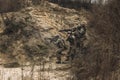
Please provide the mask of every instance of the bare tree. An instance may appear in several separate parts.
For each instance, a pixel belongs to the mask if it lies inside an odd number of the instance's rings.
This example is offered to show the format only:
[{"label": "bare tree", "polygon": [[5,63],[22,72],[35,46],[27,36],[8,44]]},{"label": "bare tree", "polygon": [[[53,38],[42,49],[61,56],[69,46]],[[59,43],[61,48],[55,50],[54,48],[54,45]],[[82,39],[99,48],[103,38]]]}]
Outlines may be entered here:
[{"label": "bare tree", "polygon": [[119,80],[119,74],[120,70],[119,66],[120,58],[120,38],[120,26],[119,28],[120,22],[120,8],[119,10],[120,4],[119,6],[120,2],[119,0],[114,0],[108,4],[104,6],[100,6],[96,5],[97,6],[92,9],[94,9],[92,13],[93,19],[94,20],[90,19],[90,23],[91,22],[89,27],[87,27],[89,37],[91,37],[89,41],[90,41],[90,43],[87,48],[85,52],[87,53],[87,54],[75,60],[75,62],[73,70],[77,72],[75,74],[78,79],[79,77],[79,80],[88,80],[92,79],[97,80]]}]

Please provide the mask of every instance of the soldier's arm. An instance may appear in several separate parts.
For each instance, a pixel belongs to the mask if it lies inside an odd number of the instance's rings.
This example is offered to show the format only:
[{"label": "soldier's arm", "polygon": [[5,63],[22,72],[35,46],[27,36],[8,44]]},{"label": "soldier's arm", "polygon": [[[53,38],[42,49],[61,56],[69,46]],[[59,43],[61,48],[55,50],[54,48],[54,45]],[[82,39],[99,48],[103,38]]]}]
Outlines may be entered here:
[{"label": "soldier's arm", "polygon": [[64,30],[59,30],[59,32],[67,32],[73,30],[71,29],[62,29]]}]

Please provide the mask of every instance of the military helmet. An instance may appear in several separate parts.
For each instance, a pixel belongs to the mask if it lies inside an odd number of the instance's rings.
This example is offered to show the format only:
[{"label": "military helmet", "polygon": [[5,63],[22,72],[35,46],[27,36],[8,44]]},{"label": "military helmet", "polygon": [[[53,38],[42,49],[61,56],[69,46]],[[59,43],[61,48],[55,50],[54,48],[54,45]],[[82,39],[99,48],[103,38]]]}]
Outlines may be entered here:
[{"label": "military helmet", "polygon": [[79,30],[84,27],[85,27],[85,24],[79,24],[77,27],[78,31]]}]

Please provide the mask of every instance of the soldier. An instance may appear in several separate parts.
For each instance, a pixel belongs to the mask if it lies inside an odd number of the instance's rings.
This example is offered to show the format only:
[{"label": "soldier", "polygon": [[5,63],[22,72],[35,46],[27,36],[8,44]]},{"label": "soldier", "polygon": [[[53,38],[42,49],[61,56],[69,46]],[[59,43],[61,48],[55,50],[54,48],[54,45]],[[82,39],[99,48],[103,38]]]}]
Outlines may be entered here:
[{"label": "soldier", "polygon": [[76,43],[75,44],[76,48],[80,49],[82,45],[81,40],[85,35],[86,31],[85,25],[83,24],[79,26],[78,25],[74,33],[75,38],[76,42],[75,40]]},{"label": "soldier", "polygon": [[86,29],[84,24],[80,25],[82,26],[78,26],[78,30],[80,31],[80,37],[83,38],[86,32]]},{"label": "soldier", "polygon": [[75,47],[74,49],[75,41],[75,37],[72,33],[72,32],[71,30],[68,34],[68,38],[65,40],[68,41],[70,45],[69,50],[66,61],[68,61],[71,57],[71,60],[73,60],[75,55]]},{"label": "soldier", "polygon": [[57,62],[55,63],[61,63],[62,52],[65,50],[66,50],[66,48],[64,40],[61,38],[60,37],[58,34],[57,36],[55,36],[56,39],[54,43],[57,47],[58,48],[56,56],[57,56]]}]

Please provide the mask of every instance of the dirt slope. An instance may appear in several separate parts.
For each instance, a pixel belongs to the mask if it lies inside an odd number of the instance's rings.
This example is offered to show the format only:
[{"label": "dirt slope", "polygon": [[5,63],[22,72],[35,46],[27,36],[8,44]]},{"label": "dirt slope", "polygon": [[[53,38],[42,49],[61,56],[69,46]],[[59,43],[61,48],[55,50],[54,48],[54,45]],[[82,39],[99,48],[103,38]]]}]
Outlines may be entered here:
[{"label": "dirt slope", "polygon": [[[24,46],[28,45],[29,46],[36,46],[38,44],[47,45],[44,43],[46,43],[45,39],[48,38],[50,38],[52,36],[59,35],[63,37],[65,40],[66,36],[65,33],[60,33],[59,30],[64,29],[70,28],[82,23],[86,23],[86,18],[83,16],[86,15],[84,11],[78,12],[76,10],[72,9],[65,8],[58,6],[58,5],[46,2],[44,5],[35,6],[33,7],[29,7],[18,12],[10,13],[8,14],[10,19],[11,19],[13,24],[18,26],[16,32],[14,29],[12,34],[7,33],[9,28],[5,28],[2,26],[0,27],[4,29],[0,29],[1,34],[5,33],[1,37],[0,46],[4,48],[0,50],[2,54],[3,53],[6,53],[8,57],[8,54],[16,56],[17,55],[21,55],[21,53],[25,54],[25,50]],[[13,29],[16,27],[13,27],[9,29]],[[4,49],[5,48],[8,50],[4,51]],[[6,41],[9,44],[5,44]],[[5,38],[2,38],[3,37]]]},{"label": "dirt slope", "polygon": [[[41,79],[45,79],[48,80],[48,76],[49,78],[49,80],[67,80],[72,77],[70,73],[69,63],[68,65],[63,65],[65,64],[59,65],[55,64],[55,57],[51,59],[49,58],[50,56],[55,54],[56,50],[56,47],[48,42],[46,39],[56,35],[60,35],[63,39],[66,39],[66,34],[64,33],[60,33],[59,30],[64,29],[70,28],[82,23],[87,23],[87,19],[85,18],[86,12],[83,10],[79,12],[73,9],[64,8],[59,6],[58,5],[47,2],[45,2],[43,6],[43,3],[42,5],[29,7],[18,12],[10,13],[8,13],[8,15],[10,19],[12,24],[8,25],[9,26],[4,26],[2,21],[1,20],[0,35],[0,47],[1,59],[1,64],[8,64],[13,62],[17,62],[21,65],[29,65],[35,62],[37,63],[35,64],[39,64],[39,60],[42,64],[42,61],[45,61],[46,66],[45,67],[49,66],[46,71],[42,72],[40,71],[43,75],[43,73],[46,74],[42,76],[45,76]],[[22,76],[22,72],[21,68],[5,68],[1,67],[0,70],[1,71],[1,75],[0,79],[5,80],[9,80],[7,79],[13,80],[17,79],[17,80],[21,79],[20,77]],[[28,80],[29,80],[30,76],[26,75],[27,73],[31,74],[30,72],[32,68],[32,67],[29,66],[23,70],[24,72],[25,73],[24,78],[24,80],[26,76]],[[37,77],[34,76],[35,80],[38,80],[39,76],[40,76],[38,71],[40,70],[39,68],[35,68],[32,72],[36,72],[35,73]],[[43,46],[39,48],[38,45]],[[52,67],[50,69],[50,65],[54,67]],[[8,73],[12,74],[12,75],[8,75]],[[13,75],[19,75],[17,77]],[[28,70],[26,72],[26,69],[30,69]],[[41,65],[37,66],[40,67],[41,67]]]}]

